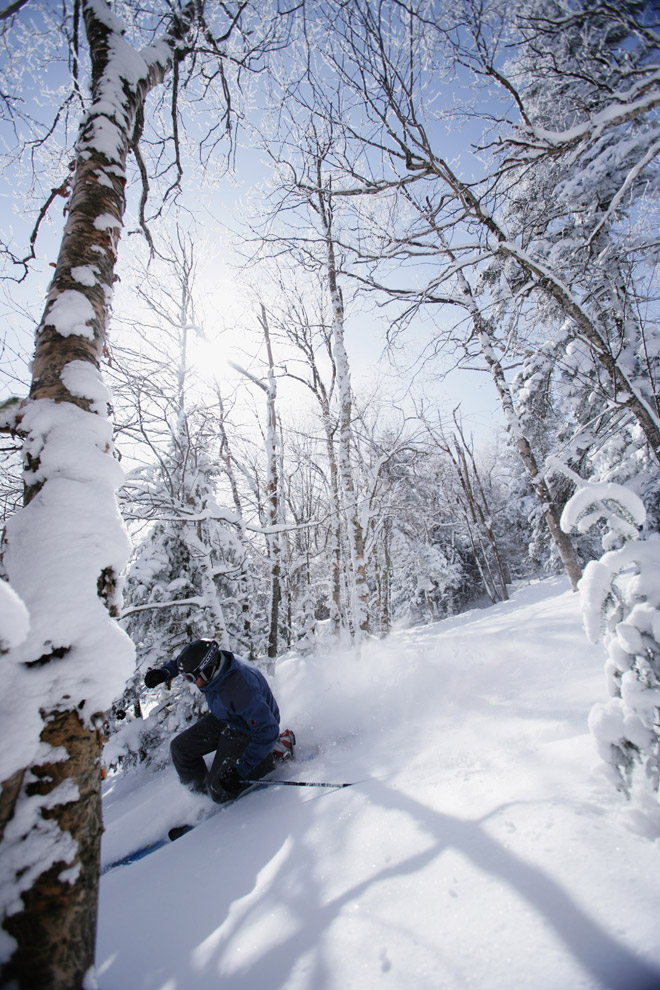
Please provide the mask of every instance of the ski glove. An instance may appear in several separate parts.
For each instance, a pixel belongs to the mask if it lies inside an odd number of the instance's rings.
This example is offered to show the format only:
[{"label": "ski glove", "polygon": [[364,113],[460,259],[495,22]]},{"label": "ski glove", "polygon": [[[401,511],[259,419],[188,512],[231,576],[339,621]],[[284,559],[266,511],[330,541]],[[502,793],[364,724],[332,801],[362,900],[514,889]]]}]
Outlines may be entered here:
[{"label": "ski glove", "polygon": [[235,766],[230,766],[222,769],[217,778],[218,785],[232,798],[238,795],[242,788],[240,777]]},{"label": "ski glove", "polygon": [[151,669],[146,672],[144,679],[145,686],[148,688],[153,688],[170,679],[170,677],[166,671],[162,669]]}]

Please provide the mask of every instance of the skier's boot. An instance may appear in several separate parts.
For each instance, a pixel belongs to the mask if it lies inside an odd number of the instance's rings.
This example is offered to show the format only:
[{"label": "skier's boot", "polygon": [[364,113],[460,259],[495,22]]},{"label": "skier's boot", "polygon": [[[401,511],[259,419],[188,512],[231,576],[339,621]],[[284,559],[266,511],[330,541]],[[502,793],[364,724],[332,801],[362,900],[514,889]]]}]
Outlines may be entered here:
[{"label": "skier's boot", "polygon": [[272,755],[277,762],[281,762],[287,760],[294,759],[294,749],[296,742],[295,735],[291,729],[286,729],[280,735],[278,741],[273,748]]}]

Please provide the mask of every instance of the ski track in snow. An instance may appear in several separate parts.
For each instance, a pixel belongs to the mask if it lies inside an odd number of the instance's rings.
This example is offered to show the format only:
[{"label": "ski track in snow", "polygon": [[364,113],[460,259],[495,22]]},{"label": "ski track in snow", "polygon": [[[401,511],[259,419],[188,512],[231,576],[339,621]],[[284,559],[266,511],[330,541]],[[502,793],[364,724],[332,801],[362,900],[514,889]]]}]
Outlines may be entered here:
[{"label": "ski track in snow", "polygon": [[[644,826],[601,774],[586,719],[592,703],[604,699],[603,651],[585,640],[577,599],[558,578],[520,588],[510,602],[364,644],[358,656],[336,651],[280,661],[272,682],[286,724],[296,729],[300,751],[320,746],[319,757],[287,768],[289,778],[359,782],[340,791],[286,787],[258,790],[137,863],[110,871],[101,881],[97,974],[100,990],[366,990],[511,990],[660,990],[660,841],[638,833]],[[116,779],[106,785],[103,859],[106,864],[164,835],[170,826],[202,816],[206,803],[186,793],[170,770]]]}]

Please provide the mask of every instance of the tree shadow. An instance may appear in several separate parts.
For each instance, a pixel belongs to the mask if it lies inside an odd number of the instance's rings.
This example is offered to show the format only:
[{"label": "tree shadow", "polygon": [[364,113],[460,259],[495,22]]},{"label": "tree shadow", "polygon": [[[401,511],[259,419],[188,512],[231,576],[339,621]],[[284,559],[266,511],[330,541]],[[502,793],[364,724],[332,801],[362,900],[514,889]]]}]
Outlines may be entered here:
[{"label": "tree shadow", "polygon": [[[313,817],[297,813],[289,836],[292,841],[288,855],[270,881],[268,895],[275,891],[276,897],[296,918],[294,930],[239,971],[231,970],[231,990],[254,990],[255,986],[287,987],[294,968],[306,954],[310,955],[305,975],[309,985],[321,990],[327,983],[329,968],[324,959],[322,934],[346,907],[355,902],[370,888],[391,878],[419,873],[450,847],[458,851],[482,871],[502,880],[525,901],[553,930],[576,961],[605,990],[660,990],[660,971],[647,964],[586,914],[557,882],[540,869],[525,862],[488,835],[480,822],[463,820],[431,809],[418,800],[394,790],[378,780],[372,780],[361,788],[371,801],[385,809],[409,814],[432,839],[431,846],[381,870],[333,899],[323,902],[319,884],[313,880],[317,854],[304,845],[307,827],[313,826]],[[222,956],[231,943],[230,935],[217,948],[215,964],[209,959],[218,977],[223,971]],[[258,901],[241,918],[241,929],[251,924],[261,908]]]},{"label": "tree shadow", "polygon": [[[131,910],[125,917],[113,916],[103,939],[106,961],[99,959],[101,985],[113,986],[130,971],[134,987],[216,988],[219,984],[237,990],[290,987],[294,982],[320,990],[335,983],[336,962],[327,955],[333,948],[324,936],[338,917],[358,904],[367,891],[393,878],[420,875],[446,850],[456,850],[480,870],[504,882],[551,928],[575,960],[602,990],[660,990],[660,970],[656,970],[595,922],[550,875],[524,861],[487,834],[483,821],[467,821],[435,810],[373,778],[348,792],[326,791],[310,799],[302,796],[292,813],[289,794],[270,794],[272,818],[266,830],[262,814],[256,814],[254,830],[247,817],[209,823],[211,834],[194,833],[178,842],[190,844],[175,873],[165,850],[150,857],[152,868],[161,856],[158,877],[160,900],[155,903],[153,887],[138,882],[139,874],[125,888],[131,895]],[[343,819],[344,797],[349,793],[391,812],[406,814],[429,840],[424,849],[388,865],[330,898],[319,843],[327,843],[329,857],[341,849],[362,809],[356,806]],[[434,932],[429,921],[425,932],[414,932],[416,941],[426,933],[427,949],[450,964],[456,947],[443,945],[443,932]],[[150,918],[148,945],[142,944],[135,917]],[[107,876],[105,883],[121,883],[123,870]],[[144,881],[153,880],[155,871],[144,872]],[[396,929],[403,932],[407,920],[403,916]],[[126,869],[139,872],[142,863]],[[119,887],[111,899],[118,904]],[[364,946],[364,954],[375,948]]]}]

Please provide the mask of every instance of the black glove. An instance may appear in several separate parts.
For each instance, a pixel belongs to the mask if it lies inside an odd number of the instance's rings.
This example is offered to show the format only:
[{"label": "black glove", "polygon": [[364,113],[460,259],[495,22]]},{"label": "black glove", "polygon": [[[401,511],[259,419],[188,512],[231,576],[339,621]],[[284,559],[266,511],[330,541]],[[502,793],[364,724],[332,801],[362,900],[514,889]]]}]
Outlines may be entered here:
[{"label": "black glove", "polygon": [[238,795],[242,789],[241,779],[235,766],[223,767],[217,778],[217,783],[230,797],[234,797]]},{"label": "black glove", "polygon": [[153,688],[170,679],[170,675],[163,669],[151,669],[146,672],[144,679],[145,686],[148,688]]}]

